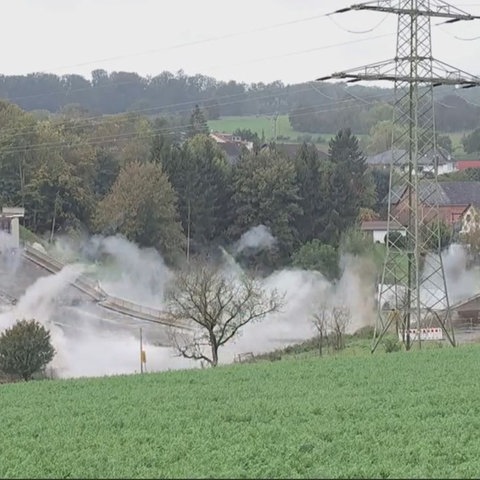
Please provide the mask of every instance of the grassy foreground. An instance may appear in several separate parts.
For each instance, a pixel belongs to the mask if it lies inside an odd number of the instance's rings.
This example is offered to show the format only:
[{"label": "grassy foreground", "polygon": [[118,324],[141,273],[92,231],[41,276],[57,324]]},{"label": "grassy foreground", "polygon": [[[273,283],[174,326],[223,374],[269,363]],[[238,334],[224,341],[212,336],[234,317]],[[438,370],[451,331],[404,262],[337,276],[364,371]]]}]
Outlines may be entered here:
[{"label": "grassy foreground", "polygon": [[447,348],[366,356],[313,358],[224,367],[214,370],[188,371],[97,379],[35,382],[0,386],[2,409],[0,435],[0,477],[153,478],[177,477],[278,478],[310,477],[413,478],[473,478],[480,472],[480,406],[478,382],[479,345],[453,349]]}]

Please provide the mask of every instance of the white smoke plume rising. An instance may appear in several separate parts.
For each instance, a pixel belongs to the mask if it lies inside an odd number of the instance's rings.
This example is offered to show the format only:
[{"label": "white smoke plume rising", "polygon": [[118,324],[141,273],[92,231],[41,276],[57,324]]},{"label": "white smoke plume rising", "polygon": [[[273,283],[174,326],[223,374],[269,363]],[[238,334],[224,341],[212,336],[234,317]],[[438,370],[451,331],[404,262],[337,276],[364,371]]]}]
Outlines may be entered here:
[{"label": "white smoke plume rising", "polygon": [[[133,319],[109,317],[109,313],[94,305],[68,286],[82,271],[91,271],[87,266],[70,265],[57,274],[41,278],[27,288],[15,306],[0,314],[0,330],[9,327],[19,318],[35,318],[51,330],[53,343],[58,353],[52,365],[60,377],[95,376],[139,372],[139,327],[143,325],[146,331],[144,347],[147,355],[147,370],[154,371],[182,368],[198,368],[200,364],[177,357],[171,348],[154,346],[153,337],[155,332],[166,337],[166,328],[142,324]],[[373,322],[375,315],[374,267],[365,259],[345,255],[341,260],[342,276],[336,284],[329,283],[319,272],[286,269],[275,272],[262,280],[265,289],[275,289],[286,294],[283,311],[270,315],[260,322],[247,325],[237,339],[220,350],[220,363],[230,363],[238,353],[263,353],[311,338],[316,333],[311,320],[312,314],[322,308],[344,307],[352,313],[349,333]],[[110,294],[148,306],[160,308],[164,306],[163,290],[173,274],[165,265],[161,256],[153,250],[142,249],[120,237],[94,237],[84,245],[83,254],[96,262],[95,273],[102,287]],[[452,300],[468,297],[480,290],[478,272],[466,270],[466,252],[460,247],[453,245],[443,258]],[[241,268],[232,257],[224,251],[225,265],[235,275],[241,274]],[[78,305],[69,303],[73,293],[77,295]],[[1,274],[10,275],[1,263]]]},{"label": "white smoke plume rising", "polygon": [[[132,320],[126,323],[122,320],[108,321],[100,309],[95,310],[82,297],[78,306],[65,306],[74,291],[67,285],[88,268],[77,264],[65,267],[60,273],[39,279],[26,289],[25,293],[14,308],[0,315],[0,328],[11,326],[15,320],[23,318],[34,318],[51,330],[53,343],[57,353],[52,366],[60,377],[92,376],[139,372],[139,349],[138,330],[141,325]],[[315,334],[310,315],[319,308],[338,306],[346,306],[356,313],[349,328],[353,331],[370,320],[369,312],[374,295],[365,290],[364,268],[357,259],[346,258],[344,268],[344,273],[338,285],[331,285],[320,273],[297,270],[285,270],[274,273],[263,280],[264,289],[276,289],[285,294],[285,305],[281,312],[269,316],[261,322],[246,326],[238,339],[220,350],[221,363],[231,362],[235,354],[247,351],[261,353],[311,338]],[[147,306],[163,308],[163,291],[172,274],[156,251],[148,249],[142,249],[120,237],[94,237],[83,247],[84,255],[97,262],[95,272],[103,289],[108,293]],[[177,357],[171,348],[155,347],[147,337],[145,348],[147,355],[147,366],[150,371],[198,367],[198,363]],[[241,267],[224,250],[225,266],[235,275],[241,274]],[[69,251],[68,245],[62,247],[62,251]]]},{"label": "white smoke plume rising", "polygon": [[230,363],[236,354],[250,352],[254,354],[263,353],[307,340],[316,335],[311,316],[322,309],[343,308],[349,311],[351,318],[346,332],[351,333],[364,326],[372,324],[374,317],[375,290],[373,279],[373,265],[363,259],[348,256],[342,259],[343,274],[337,284],[330,284],[320,272],[299,270],[284,270],[276,272],[264,279],[263,285],[266,290],[275,290],[285,294],[284,305],[281,311],[267,316],[263,321],[247,325],[237,339],[223,348],[220,353],[220,363]]},{"label": "white smoke plume rising", "polygon": [[[468,253],[464,246],[460,244],[451,244],[448,248],[442,252],[442,258],[444,269],[450,307],[480,292],[480,271],[478,266],[469,267]],[[429,278],[428,289],[424,288],[421,298],[424,303],[428,305],[434,305],[444,297],[444,292],[443,279],[440,271],[433,272],[432,264],[438,269],[438,260],[427,257],[428,261],[426,263],[427,267],[423,273],[423,278]],[[446,307],[445,302],[440,302],[437,307],[441,306]]]},{"label": "white smoke plume rising", "polygon": [[276,244],[276,240],[271,233],[270,229],[262,224],[257,226],[253,227],[241,236],[235,247],[235,250],[237,254],[242,252],[248,249],[257,251],[271,248]]},{"label": "white smoke plume rising", "polygon": [[153,248],[141,248],[120,236],[106,237],[93,237],[87,246],[89,253],[96,255],[101,254],[108,255],[110,268],[101,268],[99,278],[101,287],[109,294],[153,308],[163,308],[163,301],[165,286],[172,277],[172,273],[165,264],[160,254]]},{"label": "white smoke plume rising", "polygon": [[83,261],[89,264],[88,270],[94,275],[102,289],[110,295],[153,308],[163,309],[163,300],[165,287],[172,277],[172,273],[165,264],[161,255],[154,248],[142,248],[119,235],[107,237],[94,236],[80,244],[68,238],[58,237],[55,243],[55,254],[59,252],[63,253],[63,258],[73,257],[75,251],[76,257],[81,256]]},{"label": "white smoke plume rising", "polygon": [[[61,301],[70,285],[85,269],[79,265],[67,265],[58,274],[40,278],[27,289],[25,293],[14,307],[0,314],[0,329],[10,328],[18,319],[35,319],[50,330],[53,344],[57,354],[50,366],[57,376],[68,378],[83,376],[98,376],[127,373],[134,373],[140,371],[138,329],[115,328],[115,323],[111,323],[111,329],[102,328],[84,305],[77,307],[74,316],[68,308],[62,308]],[[171,369],[197,367],[193,363],[176,357],[170,348],[156,347],[145,341],[144,348],[147,354],[148,366],[151,371]]]},{"label": "white smoke plume rising", "polygon": [[452,305],[460,301],[480,293],[480,271],[478,266],[468,268],[468,254],[464,246],[459,244],[452,244],[443,254],[443,261],[449,298],[450,305]]},{"label": "white smoke plume rising", "polygon": [[41,278],[27,288],[26,292],[12,309],[0,314],[0,329],[10,328],[17,320],[28,320],[35,319],[51,331],[53,343],[57,351],[57,354],[52,364],[53,367],[61,365],[63,361],[63,356],[65,352],[64,344],[65,340],[62,330],[54,325],[53,318],[56,309],[58,305],[58,301],[62,293],[68,286],[72,282],[82,273],[82,267],[78,265],[69,265],[56,275]]},{"label": "white smoke plume rising", "polygon": [[0,252],[13,248],[15,246],[15,242],[13,236],[7,232],[0,230]]},{"label": "white smoke plume rising", "polygon": [[16,253],[15,248],[15,241],[11,234],[0,230],[0,268],[11,273],[15,273],[18,268],[20,264],[19,256]]}]

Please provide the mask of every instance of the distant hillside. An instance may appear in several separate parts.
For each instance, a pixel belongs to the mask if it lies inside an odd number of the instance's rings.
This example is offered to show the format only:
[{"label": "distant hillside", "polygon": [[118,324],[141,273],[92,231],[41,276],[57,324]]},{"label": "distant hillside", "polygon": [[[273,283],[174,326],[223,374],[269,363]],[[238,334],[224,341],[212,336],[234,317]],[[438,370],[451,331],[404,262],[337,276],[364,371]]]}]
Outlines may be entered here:
[{"label": "distant hillside", "polygon": [[[294,85],[285,85],[279,81],[268,84],[259,83],[250,85],[233,81],[226,82],[202,75],[187,76],[181,71],[176,73],[164,72],[152,78],[145,78],[133,72],[108,72],[104,70],[93,70],[91,80],[75,74],[61,76],[43,73],[35,73],[23,76],[0,76],[0,97],[8,100],[29,111],[37,110],[56,113],[74,105],[93,114],[109,114],[136,111],[150,115],[165,114],[188,116],[195,104],[199,104],[207,113],[210,121],[224,116],[288,115],[295,130],[314,134],[335,131],[345,126],[350,127],[358,134],[367,133],[372,123],[370,112],[373,106],[392,101],[392,89],[354,85],[348,87],[343,83],[306,83]],[[480,126],[480,89],[460,90],[445,87],[436,89],[436,98],[442,101],[435,106],[439,131],[470,130]]]}]

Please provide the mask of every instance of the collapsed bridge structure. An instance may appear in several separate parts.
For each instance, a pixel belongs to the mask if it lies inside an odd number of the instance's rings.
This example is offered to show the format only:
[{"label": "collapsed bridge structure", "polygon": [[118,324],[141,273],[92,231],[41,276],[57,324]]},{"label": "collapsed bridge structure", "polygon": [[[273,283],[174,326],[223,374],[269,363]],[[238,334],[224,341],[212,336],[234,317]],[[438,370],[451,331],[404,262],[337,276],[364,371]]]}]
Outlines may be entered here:
[{"label": "collapsed bridge structure", "polygon": [[[184,330],[189,330],[192,328],[185,322],[180,322],[177,320],[172,320],[166,312],[160,310],[145,306],[113,296],[107,293],[101,288],[97,282],[84,275],[80,275],[70,284],[75,288],[85,294],[97,304],[98,306],[124,316],[144,321]],[[60,272],[66,265],[54,258],[29,245],[25,245],[22,252],[23,257],[29,261],[53,274]]]},{"label": "collapsed bridge structure", "polygon": [[[172,319],[166,312],[113,296],[104,291],[97,282],[85,275],[81,274],[74,280],[70,282],[73,287],[88,297],[96,305],[105,311],[109,311],[121,316],[140,321],[188,331],[192,327],[186,322],[182,322],[177,319]],[[24,216],[24,209],[15,207],[3,207],[0,216],[0,233],[7,234],[0,246],[0,253],[17,257],[19,252],[24,260],[33,265],[52,274],[59,273],[67,265],[29,244],[21,245],[19,219]],[[18,287],[14,293],[11,284],[8,293],[5,288],[0,289],[0,303],[14,305],[19,297],[20,293]],[[27,272],[26,281],[32,281]]]}]

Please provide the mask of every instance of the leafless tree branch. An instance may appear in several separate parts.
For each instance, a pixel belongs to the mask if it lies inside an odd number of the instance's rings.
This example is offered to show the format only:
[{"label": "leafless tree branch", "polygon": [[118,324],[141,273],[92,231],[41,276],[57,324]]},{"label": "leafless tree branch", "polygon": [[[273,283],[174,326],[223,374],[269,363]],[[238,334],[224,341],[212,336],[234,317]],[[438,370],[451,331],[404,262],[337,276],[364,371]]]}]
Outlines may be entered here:
[{"label": "leafless tree branch", "polygon": [[[176,339],[173,343],[178,353],[186,358],[207,361],[211,366],[216,366],[218,362],[218,349],[232,339],[239,333],[240,329],[249,323],[263,319],[267,315],[280,309],[282,302],[280,295],[275,291],[269,293],[262,287],[260,283],[244,275],[240,276],[233,276],[220,267],[204,264],[197,264],[192,268],[178,273],[175,284],[168,297],[169,314],[175,319],[194,322],[198,328],[198,332],[187,341],[184,337],[182,344]],[[210,356],[205,352],[206,346],[210,351]]]}]

